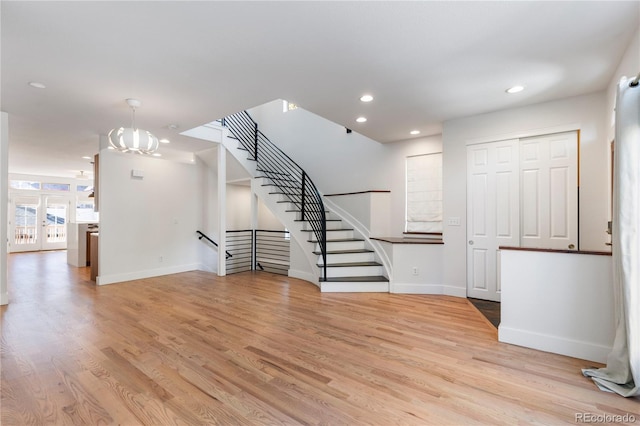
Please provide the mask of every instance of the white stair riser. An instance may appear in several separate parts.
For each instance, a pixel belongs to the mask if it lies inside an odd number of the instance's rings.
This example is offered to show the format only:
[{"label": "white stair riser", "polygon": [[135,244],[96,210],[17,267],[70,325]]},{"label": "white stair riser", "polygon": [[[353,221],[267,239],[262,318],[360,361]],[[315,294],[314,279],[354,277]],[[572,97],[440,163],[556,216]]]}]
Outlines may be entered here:
[{"label": "white stair riser", "polygon": [[[359,241],[354,240],[350,241],[345,241],[335,242],[327,241],[327,251],[355,250],[364,249],[365,247],[365,242],[361,240]],[[315,244],[314,251],[319,252],[321,251],[319,244]]]},{"label": "white stair riser", "polygon": [[[327,264],[338,263],[368,262],[375,261],[375,253],[371,252],[364,252],[362,253],[351,253],[329,254],[327,256]],[[322,256],[318,256],[318,264],[323,264]]]},{"label": "white stair riser", "polygon": [[331,278],[344,277],[371,276],[379,276],[384,274],[384,268],[381,266],[365,266],[343,267],[335,267],[327,266],[327,277]]},{"label": "white stair riser", "polygon": [[[340,239],[354,239],[354,230],[327,230],[327,241],[333,240]],[[308,231],[310,236],[309,240],[316,242],[317,240],[315,235],[312,231]]]},{"label": "white stair riser", "polygon": [[[328,221],[326,222],[327,230],[338,230],[342,228],[342,222],[340,221]],[[313,229],[312,228],[309,222],[304,222],[303,226],[303,230],[307,231],[311,231]]]}]

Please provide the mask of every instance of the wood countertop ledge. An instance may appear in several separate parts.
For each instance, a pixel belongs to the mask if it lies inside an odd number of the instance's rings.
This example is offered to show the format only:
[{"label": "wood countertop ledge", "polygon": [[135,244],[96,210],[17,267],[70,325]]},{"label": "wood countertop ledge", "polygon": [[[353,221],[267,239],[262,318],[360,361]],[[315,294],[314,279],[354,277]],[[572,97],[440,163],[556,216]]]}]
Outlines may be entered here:
[{"label": "wood countertop ledge", "polygon": [[568,250],[538,248],[513,247],[511,246],[499,246],[500,251],[501,250],[526,251],[539,252],[559,253],[574,254],[598,255],[607,256],[611,256],[611,252],[597,251]]}]

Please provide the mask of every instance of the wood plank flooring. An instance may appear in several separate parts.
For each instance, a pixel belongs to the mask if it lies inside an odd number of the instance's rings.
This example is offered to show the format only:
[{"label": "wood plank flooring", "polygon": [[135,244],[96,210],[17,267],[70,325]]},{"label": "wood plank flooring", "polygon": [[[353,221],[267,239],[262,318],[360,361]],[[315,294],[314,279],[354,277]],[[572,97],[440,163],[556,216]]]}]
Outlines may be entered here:
[{"label": "wood plank flooring", "polygon": [[593,363],[496,342],[497,332],[466,299],[441,296],[378,294],[322,294],[310,283],[269,273],[244,273],[221,278],[205,272],[192,272],[99,287],[89,280],[89,269],[67,266],[65,251],[9,255],[9,305],[1,308],[1,425],[77,424],[166,425],[220,424],[224,425],[303,424],[352,425],[573,424],[578,413],[632,415],[640,425],[640,400],[624,398],[599,391],[591,381],[581,375],[580,369]]}]

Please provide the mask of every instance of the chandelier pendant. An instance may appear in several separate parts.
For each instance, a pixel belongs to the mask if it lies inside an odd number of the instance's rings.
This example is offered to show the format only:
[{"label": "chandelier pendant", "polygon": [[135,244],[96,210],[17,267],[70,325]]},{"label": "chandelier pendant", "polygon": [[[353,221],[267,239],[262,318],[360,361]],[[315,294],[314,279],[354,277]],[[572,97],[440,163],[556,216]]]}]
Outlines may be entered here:
[{"label": "chandelier pendant", "polygon": [[139,129],[135,126],[135,110],[142,104],[139,100],[130,98],[125,100],[132,110],[132,126],[127,128],[123,127],[111,130],[108,135],[108,139],[111,146],[115,149],[122,152],[130,152],[142,154],[150,154],[156,151],[160,145],[157,137],[147,130]]}]

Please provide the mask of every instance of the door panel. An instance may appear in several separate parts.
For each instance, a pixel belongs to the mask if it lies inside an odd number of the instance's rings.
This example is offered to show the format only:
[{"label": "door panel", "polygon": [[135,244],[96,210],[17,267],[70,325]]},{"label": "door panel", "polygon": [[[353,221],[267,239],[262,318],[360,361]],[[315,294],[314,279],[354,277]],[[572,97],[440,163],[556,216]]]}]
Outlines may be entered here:
[{"label": "door panel", "polygon": [[43,195],[43,200],[42,205],[44,205],[42,221],[43,230],[41,242],[42,242],[42,250],[63,249],[67,247],[67,237],[66,233],[70,202],[68,197],[54,196]]},{"label": "door panel", "polygon": [[471,297],[499,301],[500,295],[498,246],[503,245],[517,245],[519,238],[519,203],[517,195],[519,186],[518,166],[519,158],[517,139],[501,142],[468,146],[468,215],[467,219],[468,233],[467,295]]},{"label": "door panel", "polygon": [[578,202],[577,195],[578,135],[576,131],[557,134],[467,146],[467,233],[468,237],[467,260],[467,296],[500,301],[500,261],[498,247],[503,246],[562,249],[578,248]]},{"label": "door panel", "polygon": [[17,252],[62,249],[67,248],[67,224],[69,212],[70,200],[69,196],[41,195],[15,195],[11,196],[11,210],[9,247],[11,252]]},{"label": "door panel", "polygon": [[38,219],[40,215],[40,196],[18,196],[12,197],[12,201],[9,244],[10,250],[12,252],[32,251],[40,249],[40,241],[41,235]]},{"label": "door panel", "polygon": [[521,173],[522,223],[521,247],[544,248],[565,250],[578,248],[578,234],[577,207],[578,203],[577,148],[577,131],[522,139]]}]

